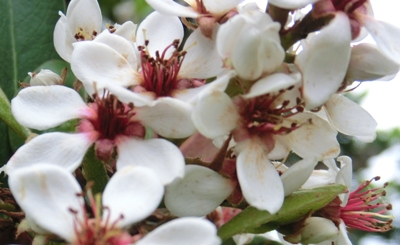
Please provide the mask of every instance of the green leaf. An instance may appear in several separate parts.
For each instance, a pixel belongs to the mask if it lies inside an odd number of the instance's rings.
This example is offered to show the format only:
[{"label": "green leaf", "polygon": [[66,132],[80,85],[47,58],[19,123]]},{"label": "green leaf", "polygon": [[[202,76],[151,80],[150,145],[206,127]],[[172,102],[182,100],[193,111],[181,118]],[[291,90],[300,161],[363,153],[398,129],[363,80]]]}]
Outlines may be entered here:
[{"label": "green leaf", "polygon": [[83,171],[85,178],[88,182],[92,181],[93,182],[92,191],[93,194],[102,193],[109,179],[107,173],[106,169],[103,162],[96,158],[95,153],[95,147],[94,145],[89,148],[89,149],[86,154],[83,161]]},{"label": "green leaf", "polygon": [[271,214],[266,211],[261,211],[253,207],[248,207],[220,228],[218,234],[222,240],[226,240],[234,235],[243,233],[266,232],[277,228],[282,225],[288,224],[297,221],[302,218],[310,212],[318,210],[325,206],[341,193],[347,192],[347,187],[342,185],[330,185],[327,186],[311,189],[297,191],[285,198],[284,204],[279,212],[275,214]]},{"label": "green leaf", "polygon": [[[56,22],[59,18],[58,11],[65,11],[65,0],[37,0],[33,1],[19,0],[0,0],[0,29],[2,33],[0,36],[0,52],[1,56],[0,63],[0,86],[9,100],[18,92],[18,82],[23,80],[27,75],[28,72],[32,71],[41,64],[50,59],[59,58],[55,50],[53,44],[53,33]],[[7,127],[4,123],[0,122],[0,166],[7,162],[12,153],[11,147],[10,147]]]}]

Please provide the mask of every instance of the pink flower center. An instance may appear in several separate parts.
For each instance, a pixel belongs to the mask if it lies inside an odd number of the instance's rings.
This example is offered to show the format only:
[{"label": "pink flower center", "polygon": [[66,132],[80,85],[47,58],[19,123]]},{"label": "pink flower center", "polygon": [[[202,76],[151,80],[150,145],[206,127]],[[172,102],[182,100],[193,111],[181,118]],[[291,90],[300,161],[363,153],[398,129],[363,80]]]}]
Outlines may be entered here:
[{"label": "pink flower center", "polygon": [[[201,86],[205,83],[200,80],[194,79],[180,79],[178,76],[180,70],[187,51],[177,51],[179,44],[179,40],[174,40],[174,42],[165,49],[160,55],[159,51],[156,51],[156,57],[151,57],[147,49],[148,41],[146,41],[145,46],[139,46],[139,49],[141,58],[143,82],[142,84],[133,88],[133,91],[138,92],[150,92],[154,93],[156,98],[168,96],[172,96],[174,91],[182,89]],[[167,59],[167,51],[173,47],[174,50],[171,56]]]},{"label": "pink flower center", "polygon": [[[82,206],[83,214],[83,220],[79,219],[78,213],[76,210],[70,209],[70,211],[74,216],[75,220],[74,225],[75,237],[76,239],[73,243],[73,245],[127,245],[132,243],[132,239],[130,234],[122,230],[116,226],[118,222],[124,218],[122,214],[119,219],[113,222],[110,222],[109,215],[105,221],[102,220],[100,209],[96,208],[102,204],[97,204],[92,195],[89,193],[89,199],[92,213],[95,218],[87,218],[89,217],[84,206]],[[107,207],[103,207],[103,211],[108,211],[108,215],[110,211]],[[100,203],[100,198],[96,201]]]},{"label": "pink flower center", "polygon": [[144,138],[145,134],[145,129],[139,122],[134,119],[135,113],[133,105],[127,105],[121,102],[113,95],[106,93],[101,97],[95,94],[93,100],[93,102],[88,104],[94,111],[94,116],[81,120],[78,127],[78,132],[88,132],[97,134],[96,147],[96,155],[100,160],[107,161],[111,158],[114,150],[116,137],[121,136]]},{"label": "pink flower center", "polygon": [[385,232],[392,229],[392,216],[384,214],[393,208],[391,204],[382,203],[380,199],[387,194],[384,189],[388,184],[386,182],[382,188],[373,188],[368,190],[364,190],[371,184],[372,180],[379,180],[379,177],[376,177],[371,180],[365,181],[354,191],[350,193],[347,205],[341,208],[341,212],[340,217],[347,226],[357,229],[373,232]]},{"label": "pink flower center", "polygon": [[289,106],[291,101],[287,100],[279,102],[280,98],[285,91],[293,89],[293,85],[286,90],[282,90],[275,94],[268,94],[249,99],[244,99],[241,97],[236,98],[235,101],[242,119],[242,124],[250,135],[269,134],[274,134],[285,135],[302,126],[303,125],[290,118],[291,116],[304,111],[303,103],[299,99],[294,106]]}]

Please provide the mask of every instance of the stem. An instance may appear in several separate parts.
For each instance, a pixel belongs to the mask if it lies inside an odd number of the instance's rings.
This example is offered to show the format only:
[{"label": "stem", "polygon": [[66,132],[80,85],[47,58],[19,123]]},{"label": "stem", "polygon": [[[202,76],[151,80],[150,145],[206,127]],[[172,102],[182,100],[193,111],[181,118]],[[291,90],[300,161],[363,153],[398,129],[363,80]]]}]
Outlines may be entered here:
[{"label": "stem", "polygon": [[14,117],[11,111],[11,107],[10,103],[7,98],[2,89],[0,87],[0,120],[4,121],[18,136],[19,137],[25,141],[31,133],[30,130],[19,124]]},{"label": "stem", "polygon": [[92,191],[93,195],[97,194],[98,193],[102,193],[108,181],[109,177],[108,177],[106,169],[103,162],[96,158],[95,153],[95,147],[94,145],[89,148],[89,149],[84,157],[82,167],[83,165],[83,172],[87,182],[93,182]]}]

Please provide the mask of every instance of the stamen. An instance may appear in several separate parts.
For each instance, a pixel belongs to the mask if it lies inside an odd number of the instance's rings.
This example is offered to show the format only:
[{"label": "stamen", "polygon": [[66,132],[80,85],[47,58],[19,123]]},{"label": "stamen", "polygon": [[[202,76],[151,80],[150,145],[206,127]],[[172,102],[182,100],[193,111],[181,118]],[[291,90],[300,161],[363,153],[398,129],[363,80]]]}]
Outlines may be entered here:
[{"label": "stamen", "polygon": [[380,177],[376,177],[370,180],[362,182],[358,188],[350,194],[347,205],[341,208],[341,213],[340,218],[345,222],[346,226],[362,230],[374,232],[384,232],[393,228],[391,224],[394,216],[385,214],[387,211],[392,209],[392,205],[376,201],[387,194],[384,189],[389,183],[385,183],[382,188],[374,188],[364,191],[374,180],[376,181],[380,179]]}]

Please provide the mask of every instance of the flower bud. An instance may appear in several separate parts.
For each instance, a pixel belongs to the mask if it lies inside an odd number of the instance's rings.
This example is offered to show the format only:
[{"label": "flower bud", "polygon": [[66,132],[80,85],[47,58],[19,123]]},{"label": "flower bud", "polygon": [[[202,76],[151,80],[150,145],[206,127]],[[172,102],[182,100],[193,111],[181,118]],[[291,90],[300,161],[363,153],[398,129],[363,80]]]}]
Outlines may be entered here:
[{"label": "flower bud", "polygon": [[309,244],[318,243],[328,240],[330,240],[337,236],[339,234],[339,230],[332,221],[324,218],[318,217],[310,217],[305,221],[304,226],[301,230],[301,242],[305,244]]},{"label": "flower bud", "polygon": [[256,80],[265,74],[272,73],[275,69],[281,65],[284,59],[284,51],[280,44],[279,29],[280,31],[280,24],[273,21],[269,15],[257,10],[249,9],[236,15],[220,27],[217,36],[216,45],[219,53],[225,61],[225,65],[237,71],[239,77],[248,80]]},{"label": "flower bud", "polygon": [[63,84],[63,80],[62,79],[59,75],[55,73],[50,70],[46,69],[40,69],[42,70],[38,73],[32,72],[34,73],[30,72],[27,74],[31,77],[30,81],[30,85],[33,86],[42,86],[57,85],[61,85]]}]

